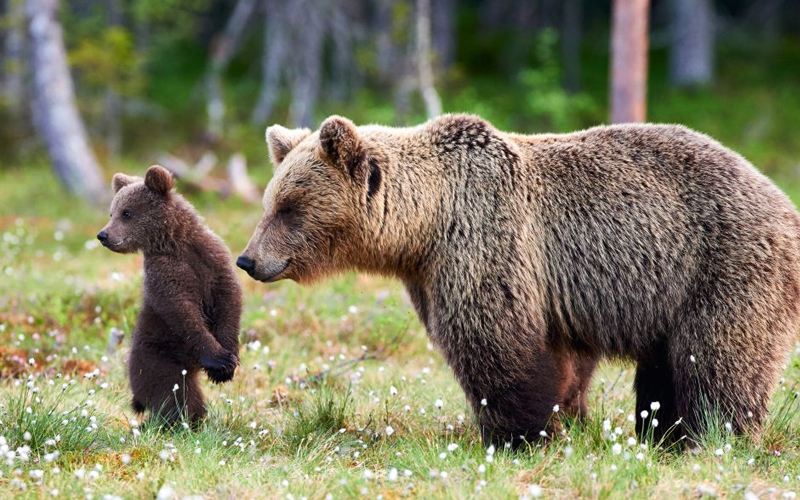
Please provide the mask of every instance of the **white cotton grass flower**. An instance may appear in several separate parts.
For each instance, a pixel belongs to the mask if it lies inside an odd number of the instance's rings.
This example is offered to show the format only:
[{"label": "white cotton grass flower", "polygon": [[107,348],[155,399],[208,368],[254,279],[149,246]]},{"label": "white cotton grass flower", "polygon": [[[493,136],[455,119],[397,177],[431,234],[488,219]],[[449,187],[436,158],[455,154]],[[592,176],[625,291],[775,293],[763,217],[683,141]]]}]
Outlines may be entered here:
[{"label": "white cotton grass flower", "polygon": [[156,500],[170,500],[176,497],[176,494],[174,489],[168,485],[163,485],[159,490],[156,497]]},{"label": "white cotton grass flower", "polygon": [[385,433],[387,437],[388,437],[395,433],[395,431],[392,426],[387,426],[385,430]]},{"label": "white cotton grass flower", "polygon": [[176,382],[176,385],[175,383],[172,389],[173,392],[177,392],[179,390],[179,386]]},{"label": "white cotton grass flower", "polygon": [[652,411],[656,411],[660,409],[660,402],[656,401],[652,402],[651,401],[650,408]]},{"label": "white cotton grass flower", "polygon": [[527,492],[532,498],[536,498],[541,497],[543,492],[541,487],[537,484],[530,484],[527,489]]},{"label": "white cotton grass flower", "polygon": [[447,448],[449,452],[452,452],[458,449],[459,447],[459,445],[455,443],[450,443]]},{"label": "white cotton grass flower", "polygon": [[441,399],[437,399],[434,404],[434,406],[438,409],[442,409],[443,407],[443,400]]},{"label": "white cotton grass flower", "polygon": [[396,387],[394,386],[390,386],[389,392],[391,396],[396,396],[398,393],[398,391]]},{"label": "white cotton grass flower", "polygon": [[612,447],[612,453],[615,455],[620,455],[622,452],[622,445],[618,443],[615,443]]},{"label": "white cotton grass flower", "polygon": [[488,405],[488,402],[486,398],[483,398],[480,403],[482,407],[483,406],[484,407]]},{"label": "white cotton grass flower", "polygon": [[553,413],[558,413],[560,409],[560,407],[557,403],[553,408]]}]

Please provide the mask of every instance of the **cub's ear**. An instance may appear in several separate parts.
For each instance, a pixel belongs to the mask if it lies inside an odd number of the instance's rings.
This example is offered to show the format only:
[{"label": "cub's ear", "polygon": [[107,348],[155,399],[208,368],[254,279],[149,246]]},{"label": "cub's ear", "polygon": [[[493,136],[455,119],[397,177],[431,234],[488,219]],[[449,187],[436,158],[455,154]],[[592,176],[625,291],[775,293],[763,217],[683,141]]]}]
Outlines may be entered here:
[{"label": "cub's ear", "polygon": [[114,174],[112,181],[112,188],[114,193],[116,193],[124,187],[135,182],[143,180],[139,177],[131,176],[121,173]]},{"label": "cub's ear", "polygon": [[319,138],[322,151],[325,157],[336,166],[344,167],[351,175],[355,167],[361,162],[363,155],[361,144],[356,127],[349,119],[335,115],[326,119],[320,127]]},{"label": "cub's ear", "polygon": [[152,191],[165,196],[174,187],[174,181],[170,172],[166,169],[158,165],[149,166],[145,176],[145,186]]},{"label": "cub's ear", "polygon": [[278,125],[274,125],[266,129],[266,140],[269,148],[270,158],[274,166],[278,166],[283,160],[289,152],[311,133],[309,129],[305,128],[295,129],[288,129]]}]

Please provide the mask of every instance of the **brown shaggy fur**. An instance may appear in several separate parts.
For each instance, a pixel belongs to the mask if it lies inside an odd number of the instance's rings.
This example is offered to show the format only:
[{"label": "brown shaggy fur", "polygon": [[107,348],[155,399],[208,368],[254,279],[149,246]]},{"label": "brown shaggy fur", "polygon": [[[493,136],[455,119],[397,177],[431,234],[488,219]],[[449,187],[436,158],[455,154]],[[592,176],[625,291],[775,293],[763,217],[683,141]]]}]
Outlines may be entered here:
[{"label": "brown shaggy fur", "polygon": [[280,163],[264,195],[265,213],[242,257],[251,276],[262,281],[285,279],[307,282],[333,272],[355,269],[399,277],[404,284],[433,342],[441,349],[478,417],[486,442],[515,441],[554,430],[553,407],[558,404],[571,414],[585,414],[586,389],[599,357],[621,357],[636,362],[637,430],[644,435],[650,423],[638,415],[653,402],[660,402],[654,436],[659,441],[680,418],[671,438],[705,431],[709,412],[730,423],[736,433],[758,433],[800,321],[800,217],[790,201],[746,160],[708,137],[679,125],[608,125],[565,135],[526,135],[503,133],[476,116],[448,115],[413,128],[355,127],[348,119],[332,116],[314,133],[272,127],[267,134],[273,160]]},{"label": "brown shaggy fur", "polygon": [[[171,425],[184,416],[195,425],[206,413],[198,372],[203,368],[211,380],[217,383],[232,380],[238,361],[238,340],[242,301],[242,291],[227,248],[221,240],[204,225],[202,219],[183,197],[172,191],[173,180],[169,172],[157,165],[149,168],[144,179],[116,173],[113,180],[114,198],[111,205],[110,223],[97,235],[105,247],[118,253],[144,252],[144,300],[134,331],[128,369],[133,398],[132,405],[136,413],[148,410]],[[172,391],[176,383],[180,389]]]}]

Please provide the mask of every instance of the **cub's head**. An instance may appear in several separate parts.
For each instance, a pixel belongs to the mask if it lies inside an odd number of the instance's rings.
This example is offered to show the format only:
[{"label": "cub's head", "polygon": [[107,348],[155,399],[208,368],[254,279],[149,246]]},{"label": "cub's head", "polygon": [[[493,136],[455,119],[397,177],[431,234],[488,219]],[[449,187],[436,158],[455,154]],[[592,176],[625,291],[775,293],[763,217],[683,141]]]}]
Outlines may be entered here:
[{"label": "cub's head", "polygon": [[151,166],[147,171],[144,179],[119,173],[113,177],[112,186],[115,195],[111,204],[109,223],[96,236],[106,248],[119,253],[130,253],[140,251],[146,251],[163,238],[167,227],[166,212],[172,195],[173,179],[169,171],[159,166]]},{"label": "cub's head", "polygon": [[323,122],[318,132],[312,133],[308,129],[289,130],[276,125],[269,128],[266,135],[272,162],[275,166],[275,173],[264,193],[263,202],[264,214],[247,247],[236,263],[253,278],[265,282],[290,279],[300,282],[308,282],[327,274],[346,269],[354,265],[354,256],[365,252],[367,230],[378,212],[377,205],[382,183],[381,161],[375,151],[371,151],[352,122],[345,118],[333,116]]}]

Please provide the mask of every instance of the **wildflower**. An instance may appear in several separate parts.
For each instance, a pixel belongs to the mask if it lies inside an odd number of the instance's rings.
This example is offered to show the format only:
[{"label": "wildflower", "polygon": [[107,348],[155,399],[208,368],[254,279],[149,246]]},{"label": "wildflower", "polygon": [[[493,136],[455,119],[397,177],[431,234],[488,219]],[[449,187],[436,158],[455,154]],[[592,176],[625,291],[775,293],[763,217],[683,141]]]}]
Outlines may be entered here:
[{"label": "wildflower", "polygon": [[391,468],[387,476],[387,480],[391,482],[393,482],[397,481],[398,477],[398,472],[396,468]]},{"label": "wildflower", "polygon": [[459,445],[455,443],[452,443],[447,446],[448,451],[452,452],[459,448]]},{"label": "wildflower", "polygon": [[437,399],[434,404],[437,409],[442,409],[443,405],[443,403],[442,399]]},{"label": "wildflower", "polygon": [[398,394],[398,390],[394,386],[390,386],[390,387],[389,391],[391,396],[395,396]]},{"label": "wildflower", "polygon": [[539,485],[535,484],[532,484],[528,486],[528,493],[532,496],[530,497],[536,498],[540,497],[542,494],[542,489]]},{"label": "wildflower", "polygon": [[651,402],[650,407],[652,411],[656,411],[660,409],[660,402],[656,401],[655,402]]},{"label": "wildflower", "polygon": [[387,437],[392,435],[395,431],[394,430],[391,426],[387,426],[385,430],[386,435]]},{"label": "wildflower", "polygon": [[166,500],[171,499],[175,497],[175,493],[174,489],[167,485],[163,485],[159,490],[156,497],[157,500]]},{"label": "wildflower", "polygon": [[179,390],[179,386],[176,382],[176,384],[174,384],[172,391],[175,392]]},{"label": "wildflower", "polygon": [[486,398],[483,398],[480,403],[483,407],[487,406],[488,402]]},{"label": "wildflower", "polygon": [[557,403],[553,408],[553,413],[558,413],[560,408],[560,407]]},{"label": "wildflower", "polygon": [[620,455],[622,452],[622,445],[618,443],[617,443],[612,446],[612,453],[615,455]]}]

